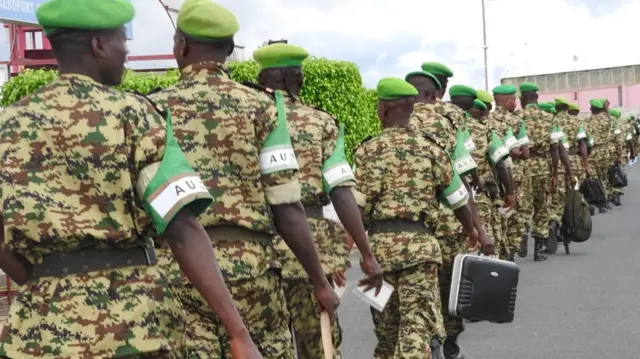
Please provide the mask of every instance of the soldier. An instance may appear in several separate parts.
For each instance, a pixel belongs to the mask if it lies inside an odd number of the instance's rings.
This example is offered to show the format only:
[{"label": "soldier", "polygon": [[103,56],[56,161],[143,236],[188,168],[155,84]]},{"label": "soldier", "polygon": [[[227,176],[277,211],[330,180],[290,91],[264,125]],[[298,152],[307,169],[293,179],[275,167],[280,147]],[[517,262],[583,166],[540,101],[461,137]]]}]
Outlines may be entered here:
[{"label": "soldier", "polygon": [[492,95],[487,92],[483,90],[476,90],[478,97],[477,99],[484,103],[486,110],[484,111],[484,115],[486,118],[493,108],[493,102],[494,100]]},{"label": "soldier", "polygon": [[0,356],[15,358],[184,358],[183,335],[186,324],[180,305],[167,286],[167,279],[156,264],[156,254],[148,235],[151,229],[166,236],[181,269],[204,298],[202,305],[216,313],[228,331],[235,358],[260,358],[224,284],[208,237],[196,217],[212,203],[212,197],[192,169],[173,138],[170,115],[139,96],[111,89],[121,82],[127,53],[124,25],[134,17],[134,7],[126,0],[99,1],[51,0],[37,8],[37,18],[50,42],[59,65],[60,77],[5,110],[0,115],[2,166],[1,196],[4,231],[3,269],[21,285],[29,280],[11,308],[10,319],[0,338]]},{"label": "soldier", "polygon": [[485,103],[478,98],[474,100],[474,104],[472,108],[471,108],[469,112],[472,118],[473,118],[477,120],[482,120],[484,117],[486,110],[487,112],[487,107]]},{"label": "soldier", "polygon": [[386,78],[378,82],[377,91],[379,99],[378,113],[384,129],[382,134],[361,144],[356,151],[356,177],[359,191],[366,197],[366,203],[363,209],[365,221],[370,224],[369,234],[376,256],[380,259],[385,275],[385,280],[396,289],[383,312],[371,311],[378,341],[374,354],[375,358],[431,358],[430,340],[438,329],[436,324],[440,313],[440,299],[437,273],[441,258],[439,246],[432,232],[439,216],[439,200],[453,210],[469,235],[470,242],[477,242],[478,238],[467,203],[469,195],[459,176],[455,175],[445,150],[423,132],[414,132],[409,124],[418,91],[410,84],[400,79]]},{"label": "soldier", "polygon": [[[611,124],[605,109],[605,101],[602,99],[591,99],[590,104],[591,116],[586,120],[587,128],[588,141],[591,146],[589,157],[590,161],[595,167],[594,169],[605,191],[605,199],[611,193],[611,189],[609,185],[608,176],[608,170],[610,166],[607,150],[607,146],[609,139],[609,132]],[[599,213],[605,213],[611,208],[607,203],[599,207]]]},{"label": "soldier", "polygon": [[453,122],[454,125],[459,126],[463,126],[464,122],[464,113],[456,106],[450,103],[445,102],[441,99],[447,92],[449,78],[453,77],[453,73],[450,68],[443,64],[435,62],[426,62],[421,65],[422,71],[430,73],[435,76],[440,83],[441,87],[439,91],[436,94],[436,102],[434,108],[438,113]]},{"label": "soldier", "polygon": [[[174,40],[174,54],[181,72],[180,82],[174,86],[152,95],[153,99],[169,107],[174,115],[176,137],[185,150],[185,154],[215,198],[215,204],[201,216],[200,220],[212,241],[224,276],[244,321],[263,355],[268,358],[294,358],[294,352],[289,325],[289,315],[282,286],[273,239],[277,231],[291,248],[308,274],[320,307],[332,315],[339,301],[323,271],[309,231],[303,207],[300,203],[301,187],[297,179],[298,165],[291,143],[284,111],[277,111],[273,101],[280,94],[267,90],[261,92],[230,80],[224,61],[234,47],[233,38],[239,27],[236,17],[224,7],[208,0],[186,0],[180,8]],[[222,357],[229,357],[228,337],[220,330],[215,313],[202,308],[202,299],[186,280],[177,278],[175,288],[189,316],[189,328],[186,334],[191,356],[203,358],[216,357],[216,345],[221,346]],[[170,257],[166,266],[171,266]]]},{"label": "soldier", "polygon": [[[299,176],[302,187],[302,200],[308,221],[325,273],[335,274],[341,286],[345,285],[341,273],[348,269],[350,262],[349,252],[344,244],[344,230],[340,224],[324,218],[323,206],[329,204],[329,197],[342,224],[358,246],[363,259],[361,267],[367,278],[358,284],[379,290],[382,285],[382,270],[375,258],[367,238],[354,194],[355,178],[345,155],[343,127],[340,132],[334,118],[325,112],[302,103],[298,97],[303,84],[302,62],[308,57],[307,51],[294,45],[278,43],[259,48],[252,56],[260,65],[259,84],[286,93],[284,100],[294,150],[301,167]],[[320,321],[313,295],[313,289],[303,268],[289,248],[280,241],[278,252],[281,259],[284,290],[294,329],[297,353],[299,358],[323,358]],[[340,358],[341,330],[336,316],[333,327],[334,358]]]},{"label": "soldier", "polygon": [[[626,123],[621,120],[621,112],[617,109],[610,109],[609,114],[612,122],[611,127],[612,135],[611,133],[612,141],[609,145],[609,151],[613,156],[612,164],[617,164],[623,167],[627,162],[627,151],[631,148],[627,143],[626,135],[628,131]],[[610,195],[610,199],[613,204],[617,206],[621,206],[621,196],[625,194],[623,188],[615,188],[613,186]]]},{"label": "soldier", "polygon": [[576,117],[578,116],[580,112],[580,108],[578,104],[572,103],[570,103],[569,106],[568,113],[572,116]]},{"label": "soldier", "polygon": [[[555,125],[552,115],[541,109],[543,107],[551,109],[551,105],[547,103],[537,104],[539,87],[535,84],[528,82],[522,82],[519,87],[521,95],[520,100],[523,111],[523,119],[527,126],[527,131],[530,142],[530,161],[532,188],[531,196],[534,210],[532,220],[531,231],[535,241],[534,252],[534,261],[543,261],[547,258],[540,253],[546,239],[547,247],[557,247],[556,229],[550,225],[550,217],[549,206],[551,199],[551,194],[556,191],[558,171],[558,165],[560,154],[558,147],[560,136],[553,130]],[[519,253],[519,257],[527,257],[527,244],[524,240]],[[570,164],[566,171],[572,176]],[[563,161],[566,167],[568,162]]]},{"label": "soldier", "polygon": [[501,252],[502,259],[511,260],[520,247],[521,243],[526,239],[524,238],[526,223],[530,215],[527,194],[527,185],[524,174],[524,162],[529,156],[528,145],[524,145],[520,146],[515,136],[512,132],[512,128],[519,128],[521,119],[513,113],[516,107],[516,87],[509,85],[501,85],[493,89],[494,98],[496,103],[496,109],[489,115],[488,122],[490,127],[498,129],[498,133],[504,136],[504,144],[510,152],[512,161],[511,172],[517,212],[504,220],[503,231],[506,237]]},{"label": "soldier", "polygon": [[[439,270],[439,277],[440,293],[443,305],[442,312],[446,334],[446,340],[440,332],[435,338],[441,343],[444,339],[443,351],[446,358],[455,358],[460,354],[460,349],[457,344],[457,338],[464,330],[462,319],[450,315],[448,311],[448,299],[450,290],[454,259],[456,255],[465,252],[465,235],[462,227],[452,211],[443,206],[434,235],[438,240],[442,253],[442,265]],[[422,71],[417,71],[409,74],[404,78],[418,90],[418,94],[411,119],[411,125],[440,142],[449,155],[453,156],[458,140],[455,132],[462,130],[462,126],[458,126],[452,121],[436,112],[434,105],[436,99],[435,95],[442,86],[433,74]],[[477,223],[476,227],[480,237],[480,242],[484,243],[487,253],[492,253],[492,244],[486,234],[479,218],[475,219],[475,214],[474,219]],[[431,351],[437,351],[438,343],[433,343]]]}]

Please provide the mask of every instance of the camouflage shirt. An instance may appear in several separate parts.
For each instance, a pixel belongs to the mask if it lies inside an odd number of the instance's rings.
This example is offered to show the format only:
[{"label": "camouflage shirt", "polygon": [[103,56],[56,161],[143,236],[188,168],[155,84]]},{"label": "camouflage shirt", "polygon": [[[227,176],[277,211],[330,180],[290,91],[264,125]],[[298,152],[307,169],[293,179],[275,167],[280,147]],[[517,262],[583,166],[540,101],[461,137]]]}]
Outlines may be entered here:
[{"label": "camouflage shirt", "polygon": [[[495,110],[488,115],[487,121],[489,128],[495,130],[499,136],[501,136],[505,141],[505,136],[509,127],[516,135],[521,119],[512,112],[505,108],[500,106],[496,106]],[[523,164],[517,162],[523,162],[515,159],[511,168],[514,181],[519,182],[523,181],[524,172],[523,174],[524,169]]]},{"label": "camouflage shirt", "polygon": [[531,154],[529,165],[530,174],[536,176],[550,176],[549,166],[551,159],[550,151],[551,145],[551,130],[554,120],[552,115],[538,108],[537,104],[527,104],[523,111],[523,117],[527,129],[527,133],[530,142],[529,147]]},{"label": "camouflage shirt", "polygon": [[457,106],[449,102],[445,102],[441,99],[437,99],[434,108],[436,112],[448,119],[449,119],[454,127],[459,127],[464,125],[465,116],[464,111]]},{"label": "camouflage shirt", "polygon": [[[4,219],[4,246],[12,251],[24,255],[33,262],[39,261],[45,254],[71,251],[89,247],[108,248],[124,248],[136,246],[140,237],[150,229],[150,220],[137,199],[135,188],[139,173],[143,168],[162,159],[166,134],[163,119],[149,102],[135,95],[122,92],[100,84],[85,76],[65,74],[0,113],[1,200]],[[41,277],[32,279],[24,286],[12,307],[10,318],[2,333],[0,354],[15,358],[54,357],[58,358],[109,357],[161,350],[173,350],[182,337],[185,325],[179,305],[167,287],[166,280],[157,266],[133,266],[58,277]]]},{"label": "camouflage shirt", "polygon": [[[435,228],[439,219],[439,192],[457,182],[464,189],[460,181],[454,181],[455,176],[447,154],[434,142],[427,139],[420,133],[405,127],[386,128],[381,135],[360,145],[356,152],[356,175],[359,191],[366,196],[365,219],[368,223],[385,220],[401,219],[417,222],[423,220]],[[425,262],[441,263],[441,253],[438,243],[432,234],[412,232],[378,233],[371,235],[370,240],[376,256],[385,271],[394,271]],[[458,199],[450,201],[457,204],[455,208],[465,204],[469,194],[463,201]]]},{"label": "camouflage shirt", "polygon": [[476,148],[470,152],[477,165],[477,173],[480,178],[486,181],[495,181],[494,178],[490,163],[488,159],[489,144],[488,129],[484,119],[476,120],[478,119],[469,119],[467,122],[467,126],[469,130]]},{"label": "camouflage shirt", "polygon": [[[323,165],[333,153],[338,136],[338,127],[335,120],[330,114],[306,105],[296,99],[286,96],[285,101],[289,131],[300,168],[299,176],[302,189],[302,204],[307,205],[327,205],[328,197],[323,188]],[[348,268],[349,264],[349,254],[344,245],[344,237],[345,233],[340,224],[326,219],[309,217],[308,221],[325,273],[331,273]],[[306,272],[293,253],[282,239],[278,238],[277,250],[282,263],[282,273],[284,278],[307,278]],[[339,183],[339,187],[355,187],[355,180]]]},{"label": "camouflage shirt", "polygon": [[590,115],[585,121],[587,128],[587,133],[592,139],[592,145],[596,148],[600,148],[607,145],[610,139],[609,132],[611,127],[611,123],[607,114],[603,112],[599,113]]},{"label": "camouflage shirt", "polygon": [[[209,189],[215,200],[214,204],[198,218],[204,227],[228,224],[240,226],[254,231],[275,234],[273,219],[268,205],[294,203],[300,200],[300,186],[297,180],[297,170],[288,170],[261,174],[261,151],[268,136],[277,126],[277,114],[273,97],[240,84],[230,79],[225,65],[211,62],[191,65],[182,70],[180,82],[176,85],[151,96],[156,101],[171,110],[175,135],[187,158]],[[266,243],[256,240],[222,242],[212,238],[223,275],[229,280],[245,279],[255,277],[277,264],[273,243]]]}]

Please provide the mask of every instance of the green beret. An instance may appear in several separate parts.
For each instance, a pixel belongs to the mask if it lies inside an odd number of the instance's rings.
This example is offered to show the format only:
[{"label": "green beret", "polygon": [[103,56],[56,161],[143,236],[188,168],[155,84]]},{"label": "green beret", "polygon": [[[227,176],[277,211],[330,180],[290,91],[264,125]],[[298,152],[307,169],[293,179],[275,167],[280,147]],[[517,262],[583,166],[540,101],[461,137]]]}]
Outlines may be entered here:
[{"label": "green beret", "polygon": [[492,103],[494,100],[492,95],[487,92],[483,90],[476,90],[477,94],[477,98],[481,101],[485,103]]},{"label": "green beret", "polygon": [[574,103],[569,103],[569,110],[575,110],[580,111],[580,106],[578,104]]},{"label": "green beret", "polygon": [[234,14],[223,6],[210,0],[185,0],[178,12],[177,27],[184,33],[195,38],[204,40],[213,39],[224,39],[233,37],[238,31],[240,27],[237,19]]},{"label": "green beret", "polygon": [[570,103],[566,98],[562,97],[559,97],[555,99],[555,105],[562,104],[569,106],[570,104]]},{"label": "green beret", "polygon": [[590,105],[590,106],[594,108],[601,109],[604,107],[604,101],[603,103],[602,99],[593,99],[589,101]]},{"label": "green beret", "polygon": [[422,71],[415,71],[410,73],[405,76],[405,81],[408,81],[411,77],[416,76],[424,76],[430,78],[435,83],[436,87],[439,91],[442,87],[440,81],[432,74],[428,72]]},{"label": "green beret", "polygon": [[517,91],[516,87],[512,85],[501,85],[496,87],[492,90],[494,94],[495,95],[515,95]]},{"label": "green beret", "polygon": [[544,111],[548,112],[552,112],[555,111],[555,105],[549,102],[542,102],[538,103],[538,108],[539,108]]},{"label": "green beret", "polygon": [[44,30],[46,35],[50,35],[55,31],[61,29],[96,30],[114,29],[122,26],[131,21],[135,14],[135,10],[132,4],[126,0],[95,0],[91,1],[83,0],[52,0],[44,3],[39,6],[36,11],[37,21]]},{"label": "green beret", "polygon": [[377,90],[378,98],[382,100],[393,100],[402,98],[407,97],[418,96],[418,90],[412,85],[404,80],[397,78],[383,78],[378,82],[377,86]]},{"label": "green beret", "polygon": [[254,51],[253,56],[256,62],[260,65],[261,69],[294,67],[301,67],[303,62],[309,55],[305,49],[297,46],[283,43],[277,43],[261,47]]},{"label": "green beret", "polygon": [[483,101],[478,99],[475,99],[474,102],[474,107],[477,108],[478,108],[484,111],[487,110],[487,107]]},{"label": "green beret", "polygon": [[621,116],[621,112],[617,109],[610,109],[609,112],[609,114],[615,117],[615,118],[619,118]]},{"label": "green beret", "polygon": [[450,97],[459,96],[466,96],[473,97],[474,99],[478,97],[476,90],[471,87],[463,85],[454,85],[449,89],[449,93]]},{"label": "green beret", "polygon": [[534,83],[530,82],[524,82],[519,85],[519,89],[521,93],[526,92],[535,92],[539,91],[539,87]]},{"label": "green beret", "polygon": [[421,67],[423,71],[428,72],[434,75],[438,75],[447,77],[448,78],[453,77],[453,73],[451,69],[445,65],[441,63],[433,62],[424,62]]}]

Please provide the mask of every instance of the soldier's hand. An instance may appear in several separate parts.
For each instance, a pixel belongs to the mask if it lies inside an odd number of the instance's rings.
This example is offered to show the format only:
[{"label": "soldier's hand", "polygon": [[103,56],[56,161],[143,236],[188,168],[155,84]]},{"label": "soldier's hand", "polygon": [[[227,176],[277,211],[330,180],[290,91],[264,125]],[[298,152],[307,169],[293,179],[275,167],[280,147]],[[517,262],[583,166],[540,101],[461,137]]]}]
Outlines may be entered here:
[{"label": "soldier's hand", "polygon": [[375,288],[376,289],[375,293],[376,297],[380,292],[382,286],[383,280],[383,272],[381,267],[378,262],[374,256],[364,257],[361,263],[361,268],[366,277],[358,282],[358,286],[366,286],[365,292]]},{"label": "soldier's hand", "polygon": [[479,179],[476,184],[477,187],[476,192],[477,194],[481,194],[484,193],[485,189],[485,181],[481,179]]},{"label": "soldier's hand", "polygon": [[488,256],[493,255],[495,254],[495,250],[493,240],[489,237],[484,232],[480,234],[479,235],[479,241],[481,245],[482,251],[483,254]]},{"label": "soldier's hand", "polygon": [[333,279],[336,286],[337,287],[342,287],[346,286],[347,281],[346,279],[346,275],[344,271],[340,271],[335,273],[334,272]]},{"label": "soldier's hand", "polygon": [[595,173],[593,169],[589,163],[587,163],[585,169],[586,172],[588,176],[593,177],[591,176],[595,176]]},{"label": "soldier's hand", "polygon": [[472,232],[468,233],[467,234],[467,242],[466,244],[467,248],[473,248],[477,247],[479,239],[479,235],[478,231],[474,228]]},{"label": "soldier's hand", "polygon": [[230,340],[230,348],[233,359],[263,359],[263,357],[258,350],[248,333],[247,334],[239,337],[232,337]]},{"label": "soldier's hand", "polygon": [[504,207],[509,208],[514,208],[516,204],[514,194],[508,194],[510,195],[506,195],[504,201]]},{"label": "soldier's hand", "polygon": [[325,311],[329,314],[330,318],[334,318],[337,309],[340,303],[340,299],[339,298],[330,284],[326,280],[326,284],[321,287],[314,288],[314,294],[318,302],[319,308],[319,312]]}]

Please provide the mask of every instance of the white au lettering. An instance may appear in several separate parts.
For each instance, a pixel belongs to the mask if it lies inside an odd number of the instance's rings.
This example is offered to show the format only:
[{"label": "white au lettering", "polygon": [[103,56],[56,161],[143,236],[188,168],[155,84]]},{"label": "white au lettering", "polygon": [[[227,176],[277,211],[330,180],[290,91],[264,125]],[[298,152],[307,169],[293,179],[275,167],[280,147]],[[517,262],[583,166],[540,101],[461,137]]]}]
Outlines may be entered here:
[{"label": "white au lettering", "polygon": [[264,149],[263,150],[260,155],[260,166],[262,175],[286,170],[295,170],[299,169],[295,153],[292,147],[288,145],[285,146],[276,146]]},{"label": "white au lettering", "polygon": [[189,176],[177,180],[171,183],[157,196],[151,201],[151,205],[159,215],[163,217],[173,209],[184,198],[196,194],[209,194],[208,190],[199,176]]},{"label": "white au lettering", "polygon": [[343,183],[350,180],[355,180],[353,172],[351,168],[347,162],[342,162],[338,164],[325,170],[323,173],[325,180],[330,187],[333,187],[338,184]]},{"label": "white au lettering", "polygon": [[468,199],[468,193],[467,188],[460,184],[459,188],[454,191],[446,197],[447,201],[449,205],[454,206]]}]

